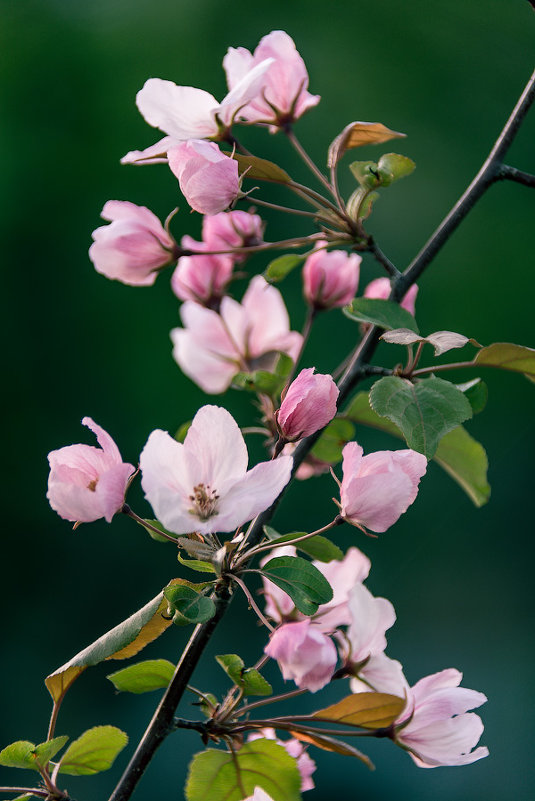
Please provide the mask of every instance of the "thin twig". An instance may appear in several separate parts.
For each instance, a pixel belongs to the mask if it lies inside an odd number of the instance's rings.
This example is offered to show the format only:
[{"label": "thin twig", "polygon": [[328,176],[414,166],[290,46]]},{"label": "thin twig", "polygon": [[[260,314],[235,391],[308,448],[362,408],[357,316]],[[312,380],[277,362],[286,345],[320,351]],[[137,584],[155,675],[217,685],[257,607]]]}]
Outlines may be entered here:
[{"label": "thin twig", "polygon": [[275,629],[274,628],[265,617],[256,603],[252,595],[243,581],[237,576],[233,574],[231,579],[236,582],[240,588],[241,588],[245,595],[249,604],[260,620],[272,633]]},{"label": "thin twig", "polygon": [[497,175],[497,180],[508,180],[522,184],[529,187],[535,187],[535,175],[522,171],[508,165],[502,165]]},{"label": "thin twig", "polygon": [[304,162],[322,185],[334,196],[335,196],[333,189],[326,176],[324,175],[297,138],[291,126],[289,125],[284,126],[283,130],[291,144]]}]

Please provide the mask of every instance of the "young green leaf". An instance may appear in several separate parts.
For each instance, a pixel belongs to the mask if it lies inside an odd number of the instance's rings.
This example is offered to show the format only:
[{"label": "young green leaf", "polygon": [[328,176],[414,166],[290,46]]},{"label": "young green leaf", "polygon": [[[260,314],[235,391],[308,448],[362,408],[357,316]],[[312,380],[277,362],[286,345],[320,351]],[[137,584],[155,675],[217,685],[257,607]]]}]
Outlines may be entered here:
[{"label": "young green leaf", "polygon": [[216,570],[213,563],[201,560],[195,559],[186,559],[182,557],[179,552],[177,556],[178,561],[183,565],[189,568],[198,572],[209,573],[215,574]]},{"label": "young green leaf", "polygon": [[415,319],[409,312],[397,304],[392,301],[361,297],[354,299],[350,305],[343,308],[344,314],[351,319],[364,323],[375,325],[386,330],[404,328],[418,333],[418,327]]},{"label": "young green leaf", "polygon": [[0,753],[0,765],[17,768],[36,770],[38,769],[36,761],[32,755],[35,748],[35,744],[29,741],[16,741],[3,749]]},{"label": "young green leaf", "polygon": [[524,373],[528,377],[535,378],[535,349],[510,343],[495,343],[483,348],[475,355],[474,364],[480,366],[484,366],[495,367],[516,372]]},{"label": "young green leaf", "polygon": [[39,765],[44,766],[64,747],[69,738],[67,735],[63,735],[42,743],[36,746],[33,752],[34,757],[39,764]]},{"label": "young green leaf", "polygon": [[174,584],[164,590],[164,595],[174,612],[173,621],[176,625],[188,625],[192,623],[203,623],[209,620],[214,616],[216,609],[212,599],[202,594],[202,590],[211,585],[211,582],[198,584],[193,584],[181,578]]},{"label": "young green leaf", "polygon": [[478,414],[485,408],[488,398],[488,387],[479,377],[472,380],[461,384],[456,384],[457,388],[465,394],[472,408],[473,414]]},{"label": "young green leaf", "polygon": [[472,409],[469,402],[462,392],[451,383],[435,377],[422,380],[414,384],[407,380],[394,376],[389,376],[381,379],[374,384],[370,392],[370,405],[381,416],[386,417],[397,425],[401,430],[409,447],[424,454],[429,460],[434,456],[440,439],[447,433],[472,416]]},{"label": "young green leaf", "polygon": [[387,186],[403,177],[412,173],[416,165],[410,158],[394,153],[387,153],[380,157],[377,166],[377,170],[380,176],[381,186]]},{"label": "young green leaf", "polygon": [[139,694],[167,687],[175,671],[175,667],[170,661],[162,659],[156,660],[147,660],[129,666],[106,676],[119,692],[127,692]]},{"label": "young green leaf", "polygon": [[273,558],[262,568],[261,573],[267,578],[286,592],[292,599],[297,609],[307,616],[315,613],[320,605],[329,602],[333,596],[332,589],[325,577],[309,562],[299,557],[282,556]]},{"label": "young green leaf", "polygon": [[91,775],[109,769],[120,752],[128,743],[128,736],[121,730],[113,726],[105,725],[89,729],[70,745],[59,762],[59,772],[70,775]]},{"label": "young green leaf", "polygon": [[[150,524],[154,527],[164,532],[169,536],[176,538],[176,535],[166,530],[162,524],[156,519],[145,519],[145,522]],[[147,526],[143,526],[153,540],[160,542],[169,542],[168,538],[164,536],[161,536],[153,530]]]},{"label": "young green leaf", "polygon": [[259,671],[253,668],[246,669],[242,659],[237,654],[228,654],[224,655],[219,655],[215,657],[218,663],[236,685],[242,689],[245,695],[255,695],[266,696],[271,694],[273,690],[271,686],[264,678]]},{"label": "young green leaf", "polygon": [[269,263],[263,274],[267,281],[271,283],[276,283],[281,281],[292,271],[304,261],[305,257],[304,255],[292,254],[286,254],[276,258]]},{"label": "young green leaf", "polygon": [[376,729],[388,727],[397,719],[406,705],[406,700],[390,694],[371,692],[363,692],[350,695],[338,702],[314,713],[312,717],[316,719],[347,725],[371,729]]},{"label": "young green leaf", "polygon": [[185,793],[187,801],[240,801],[245,797],[252,795],[256,787],[260,787],[275,801],[300,801],[300,790],[301,780],[296,760],[289,755],[284,747],[271,740],[257,739],[244,745],[234,754],[221,750],[210,749],[195,756],[190,764]]},{"label": "young green leaf", "polygon": [[380,178],[377,172],[377,163],[370,161],[355,161],[348,166],[351,172],[361,186],[368,190],[379,186],[380,182]]},{"label": "young green leaf", "polygon": [[237,161],[240,175],[246,174],[247,178],[255,180],[263,180],[285,184],[291,181],[290,177],[282,168],[270,161],[261,158],[234,153],[232,157]]}]

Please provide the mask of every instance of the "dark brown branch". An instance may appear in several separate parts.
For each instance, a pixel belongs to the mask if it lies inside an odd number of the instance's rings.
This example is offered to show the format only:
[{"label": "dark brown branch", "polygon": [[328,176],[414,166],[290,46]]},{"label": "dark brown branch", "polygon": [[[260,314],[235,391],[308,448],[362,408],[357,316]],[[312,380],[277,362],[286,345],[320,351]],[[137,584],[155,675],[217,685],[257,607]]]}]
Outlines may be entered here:
[{"label": "dark brown branch", "polygon": [[502,165],[497,175],[497,180],[508,180],[522,184],[529,187],[535,187],[535,175],[517,169],[508,165]]}]

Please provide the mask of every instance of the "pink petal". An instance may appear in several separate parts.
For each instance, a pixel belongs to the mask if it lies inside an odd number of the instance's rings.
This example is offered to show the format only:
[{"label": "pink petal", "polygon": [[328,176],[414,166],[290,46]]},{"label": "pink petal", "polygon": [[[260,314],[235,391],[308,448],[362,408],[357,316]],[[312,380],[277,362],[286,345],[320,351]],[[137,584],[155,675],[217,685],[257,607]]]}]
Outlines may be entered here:
[{"label": "pink petal", "polygon": [[279,495],[290,479],[293,461],[293,457],[281,456],[275,460],[258,464],[230,489],[220,503],[220,524],[225,526],[224,530],[231,530],[244,522],[252,519],[271,505]]},{"label": "pink petal", "polygon": [[129,151],[120,161],[121,164],[131,164],[140,165],[160,163],[167,163],[167,153],[170,148],[178,144],[179,140],[170,136],[166,136],[154,144],[142,150]]},{"label": "pink petal", "polygon": [[146,81],[144,87],[137,93],[136,102],[139,110],[147,122],[177,140],[198,139],[217,135],[218,131],[217,125],[213,119],[212,113],[218,106],[216,99],[209,93],[197,88],[186,86],[178,86],[170,81],[154,78]]},{"label": "pink petal", "polygon": [[201,407],[195,416],[184,441],[184,447],[189,452],[195,454],[200,466],[200,473],[194,476],[195,484],[200,483],[209,484],[221,494],[225,492],[228,486],[244,479],[247,469],[248,455],[243,436],[236,422],[230,413],[222,407],[209,405]]},{"label": "pink petal", "polygon": [[353,662],[359,662],[371,655],[381,653],[386,647],[385,633],[394,623],[396,619],[394,608],[387,599],[374,597],[364,585],[356,584],[349,594],[348,606],[352,621],[348,631],[348,635],[352,648],[351,658]]},{"label": "pink petal", "polygon": [[173,344],[173,357],[183,372],[205,392],[209,394],[219,394],[223,392],[229,387],[232,380],[239,370],[238,366],[226,357],[208,350],[198,341],[193,332],[180,328],[175,328],[170,333]]}]

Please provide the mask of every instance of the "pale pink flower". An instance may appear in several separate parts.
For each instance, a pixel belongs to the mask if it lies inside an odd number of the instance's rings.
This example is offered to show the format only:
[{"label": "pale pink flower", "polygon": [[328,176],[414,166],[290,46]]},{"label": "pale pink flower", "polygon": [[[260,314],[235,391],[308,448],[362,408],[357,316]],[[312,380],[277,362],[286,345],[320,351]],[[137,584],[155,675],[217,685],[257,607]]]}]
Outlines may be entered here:
[{"label": "pale pink flower", "polygon": [[268,284],[262,276],[255,276],[250,283],[241,304],[226,295],[222,300],[219,313],[189,301],[183,304],[180,313],[184,327],[171,330],[171,338],[174,344],[173,355],[183,372],[199,385],[205,392],[215,394],[225,391],[239,371],[268,370],[273,369],[279,352],[285,353],[295,360],[300,349],[302,338],[300,334],[289,330],[289,317],[280,292]]},{"label": "pale pink flower", "polygon": [[272,797],[260,787],[256,786],[252,795],[242,800],[244,801],[273,801]]},{"label": "pale pink flower", "polygon": [[423,678],[410,689],[407,707],[401,718],[397,722],[401,727],[397,729],[395,740],[408,749],[415,763],[421,767],[452,766],[469,764],[488,755],[488,749],[482,746],[475,748],[483,731],[483,725],[479,716],[468,711],[481,705],[488,700],[482,693],[459,686],[463,675],[455,669],[447,669]]},{"label": "pale pink flower", "polygon": [[347,606],[351,617],[351,622],[347,631],[347,636],[350,646],[349,660],[355,664],[381,653],[386,649],[386,641],[385,632],[394,624],[396,617],[393,605],[387,599],[373,596],[371,592],[361,583],[356,583],[348,594]]},{"label": "pale pink flower", "polygon": [[[391,290],[390,280],[386,277],[382,277],[371,281],[366,287],[364,291],[364,297],[375,299],[388,300]],[[414,283],[409,289],[401,301],[399,305],[414,316],[415,312],[415,304],[418,291],[418,286]]]},{"label": "pale pink flower", "polygon": [[283,439],[290,442],[299,440],[317,431],[327,425],[336,414],[339,391],[331,376],[326,374],[315,374],[315,368],[307,368],[302,370],[290,385],[276,414],[277,425]]},{"label": "pale pink flower", "polygon": [[[196,241],[190,235],[185,235],[182,239],[182,247],[186,250],[200,252],[207,251],[232,250],[261,244],[263,240],[263,231],[264,225],[261,216],[240,210],[233,210],[203,217],[202,232],[202,241]],[[235,252],[228,255],[236,262],[243,262],[248,255]]]},{"label": "pale pink flower", "polygon": [[316,692],[329,683],[335,671],[337,660],[337,653],[336,648],[332,640],[311,623],[308,618],[300,622],[287,623],[276,629],[264,651],[269,656],[277,661],[285,680],[292,679],[299,688],[307,689],[311,692]]},{"label": "pale pink flower", "polygon": [[136,103],[144,119],[152,126],[158,128],[167,135],[157,143],[142,151],[131,151],[120,160],[122,164],[133,163],[142,164],[166,161],[165,155],[170,148],[190,139],[208,139],[218,137],[222,131],[230,127],[238,111],[261,91],[265,78],[265,73],[273,61],[268,59],[263,62],[256,62],[251,69],[244,72],[221,103],[206,91],[188,86],[178,86],[171,81],[154,78],[147,80],[143,88],[137,93]]},{"label": "pale pink flower", "polygon": [[223,255],[206,255],[201,254],[193,256],[183,256],[179,259],[171,279],[171,287],[176,296],[183,301],[189,300],[205,305],[210,306],[221,298],[232,275],[234,262],[231,257]]},{"label": "pale pink flower", "polygon": [[324,631],[333,630],[338,626],[350,624],[352,620],[352,616],[349,601],[354,587],[361,584],[368,576],[371,565],[370,560],[357,547],[350,547],[342,560],[334,560],[327,562],[313,561],[314,565],[324,576],[332,587],[333,597],[331,601],[320,606],[313,618],[314,625],[318,626]]},{"label": "pale pink flower", "polygon": [[303,269],[304,294],[307,301],[315,308],[322,309],[346,306],[351,302],[356,294],[359,281],[361,257],[354,253],[350,254],[342,250],[327,251],[319,248],[306,259]]},{"label": "pale pink flower", "polygon": [[409,694],[409,685],[404,675],[401,663],[386,656],[384,651],[371,656],[363,666],[359,667],[357,675],[350,680],[351,691],[355,693],[372,691],[391,694],[401,698],[407,698]]},{"label": "pale pink flower", "polygon": [[301,776],[301,793],[314,788],[315,786],[312,775],[316,770],[316,764],[312,758],[308,755],[305,745],[295,738],[284,740],[278,739],[275,729],[267,727],[258,730],[250,734],[247,739],[251,741],[258,739],[268,739],[273,740],[285,748],[289,755],[296,760],[298,769]]},{"label": "pale pink flower", "polygon": [[223,407],[205,406],[196,413],[183,444],[178,442],[166,432],[159,430],[152,432],[140,457],[143,490],[158,519],[169,531],[180,534],[196,531],[203,533],[226,532],[233,530],[269,507],[289,481],[292,464],[291,456],[257,464],[252,470],[247,471],[248,458],[247,449],[241,432],[233,417]]},{"label": "pale pink flower", "polygon": [[48,457],[50,468],[47,497],[51,506],[62,518],[74,522],[91,522],[104,517],[108,523],[122,507],[129,478],[135,471],[134,466],[123,462],[117,446],[108,433],[87,416],[81,420],[96,436],[100,447],[78,444],[67,446],[49,453]]},{"label": "pale pink flower", "polygon": [[229,49],[223,61],[229,88],[237,88],[244,77],[256,65],[269,58],[274,59],[263,77],[263,87],[254,99],[239,112],[239,116],[251,123],[271,123],[276,126],[292,123],[310,108],[317,105],[321,97],[312,95],[307,91],[308,83],[308,74],[303,60],[297,51],[291,37],[283,31],[277,30],[263,37],[253,54],[243,47]]},{"label": "pale pink flower", "polygon": [[203,214],[212,215],[225,210],[240,195],[240,181],[237,161],[221,152],[215,143],[196,139],[192,139],[171,148],[168,153],[169,166],[179,182],[180,188],[191,208]]},{"label": "pale pink flower", "polygon": [[92,234],[94,241],[89,250],[89,256],[97,271],[109,278],[131,285],[152,285],[156,279],[159,269],[176,259],[177,249],[176,243],[154,214],[149,209],[127,201],[112,201],[105,204],[101,213],[103,219],[111,221],[110,225],[102,226],[94,230]]},{"label": "pale pink flower", "polygon": [[375,532],[384,532],[398,520],[416,498],[420,479],[426,472],[427,460],[422,454],[409,449],[394,451],[379,451],[363,456],[363,449],[355,442],[350,442],[343,448],[343,479],[341,485],[341,497],[340,514],[348,522],[357,526],[368,528]]}]

